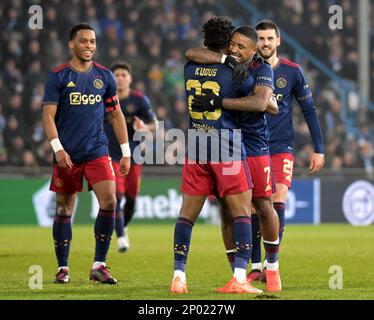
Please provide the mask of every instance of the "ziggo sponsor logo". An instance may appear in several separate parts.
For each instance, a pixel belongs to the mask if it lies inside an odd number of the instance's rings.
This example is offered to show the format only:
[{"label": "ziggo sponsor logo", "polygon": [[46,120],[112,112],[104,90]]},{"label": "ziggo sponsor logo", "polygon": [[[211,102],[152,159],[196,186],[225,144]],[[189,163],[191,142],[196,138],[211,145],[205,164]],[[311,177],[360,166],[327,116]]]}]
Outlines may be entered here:
[{"label": "ziggo sponsor logo", "polygon": [[71,105],[88,105],[88,104],[92,105],[96,103],[98,103],[102,101],[102,99],[101,95],[97,95],[89,94],[91,95],[83,94],[79,93],[81,92],[71,92],[69,96]]}]

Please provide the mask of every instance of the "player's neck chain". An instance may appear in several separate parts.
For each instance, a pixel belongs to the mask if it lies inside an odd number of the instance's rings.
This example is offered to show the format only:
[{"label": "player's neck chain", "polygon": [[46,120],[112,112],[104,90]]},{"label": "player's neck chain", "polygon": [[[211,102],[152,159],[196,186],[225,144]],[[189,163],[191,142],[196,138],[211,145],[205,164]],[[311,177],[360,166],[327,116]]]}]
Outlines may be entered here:
[{"label": "player's neck chain", "polygon": [[70,63],[70,69],[77,73],[81,74],[85,74],[89,73],[92,69],[93,65],[93,61],[90,66],[87,70],[83,71],[81,71],[77,69],[73,66],[71,62]]}]

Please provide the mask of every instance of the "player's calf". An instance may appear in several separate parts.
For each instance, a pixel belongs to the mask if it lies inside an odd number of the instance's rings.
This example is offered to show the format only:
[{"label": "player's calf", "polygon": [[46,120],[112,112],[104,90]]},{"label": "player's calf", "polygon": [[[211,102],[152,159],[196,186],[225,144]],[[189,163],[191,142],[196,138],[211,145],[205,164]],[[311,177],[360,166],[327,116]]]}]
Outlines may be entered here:
[{"label": "player's calf", "polygon": [[174,233],[174,273],[170,291],[174,293],[183,293],[187,292],[186,280],[185,271],[191,238],[192,230],[194,223],[190,220],[183,217],[179,217],[176,223]]},{"label": "player's calf", "polygon": [[238,216],[233,219],[233,227],[232,231],[235,248],[234,273],[234,278],[240,283],[247,282],[246,277],[246,271],[249,260],[251,256],[252,231],[251,224],[251,218],[248,216]]},{"label": "player's calf", "polygon": [[279,241],[281,242],[283,238],[283,236],[285,225],[285,209],[286,207],[284,202],[274,202],[273,204],[274,208],[278,215],[279,219]]},{"label": "player's calf", "polygon": [[261,241],[262,237],[260,227],[260,222],[258,214],[254,213],[256,214],[252,214],[251,218],[252,222],[252,246],[251,263],[252,261],[251,272],[248,274],[247,279],[251,281],[250,282],[259,280],[258,275],[259,272],[260,274],[262,270],[261,255]]},{"label": "player's calf", "polygon": [[[70,248],[70,244],[72,239],[72,234],[71,215],[60,215],[56,214],[54,218],[53,227],[53,236],[54,240],[55,252],[57,258],[59,269],[64,268],[66,269],[68,265],[68,260]],[[60,283],[62,282],[57,282]]]}]

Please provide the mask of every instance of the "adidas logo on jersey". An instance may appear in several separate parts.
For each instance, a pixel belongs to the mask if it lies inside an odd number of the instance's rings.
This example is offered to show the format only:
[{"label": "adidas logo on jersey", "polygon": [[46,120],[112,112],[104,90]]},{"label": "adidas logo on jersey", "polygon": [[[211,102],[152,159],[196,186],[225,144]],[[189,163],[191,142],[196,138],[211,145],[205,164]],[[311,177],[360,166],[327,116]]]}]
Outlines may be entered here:
[{"label": "adidas logo on jersey", "polygon": [[266,187],[265,192],[272,190],[272,187],[270,185],[266,185],[268,186]]},{"label": "adidas logo on jersey", "polygon": [[75,83],[72,81],[70,81],[67,85],[68,88],[72,87],[76,87]]}]

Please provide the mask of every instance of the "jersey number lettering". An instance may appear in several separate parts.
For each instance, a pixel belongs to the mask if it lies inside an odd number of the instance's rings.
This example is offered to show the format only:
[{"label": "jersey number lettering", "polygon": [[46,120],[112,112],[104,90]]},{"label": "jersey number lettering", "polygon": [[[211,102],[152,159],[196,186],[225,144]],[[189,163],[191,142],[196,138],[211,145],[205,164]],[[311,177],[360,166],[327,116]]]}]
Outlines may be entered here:
[{"label": "jersey number lettering", "polygon": [[283,162],[283,171],[287,176],[285,178],[286,180],[291,181],[292,172],[293,166],[293,161],[288,159],[284,159]]},{"label": "jersey number lettering", "polygon": [[[202,95],[202,89],[209,89],[213,91],[217,95],[219,95],[220,87],[218,82],[212,81],[206,81],[202,83],[198,80],[193,80],[191,79],[186,82],[186,91],[190,91],[195,88],[195,95]],[[191,118],[197,120],[207,119],[208,120],[218,120],[221,116],[221,110],[222,109],[218,108],[213,111],[209,112],[210,111],[198,112],[192,111],[192,106],[191,108],[192,103],[193,95],[188,95],[188,106]]]},{"label": "jersey number lettering", "polygon": [[264,173],[268,174],[267,175],[267,185],[269,185],[270,180],[270,176],[271,170],[270,166],[266,166],[268,167],[264,167]]}]

